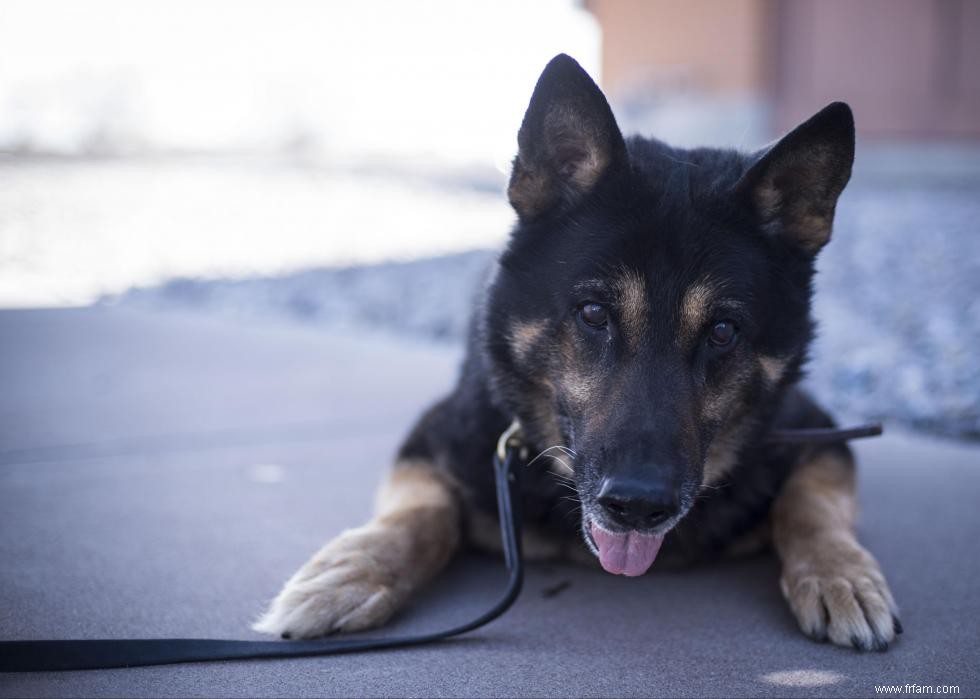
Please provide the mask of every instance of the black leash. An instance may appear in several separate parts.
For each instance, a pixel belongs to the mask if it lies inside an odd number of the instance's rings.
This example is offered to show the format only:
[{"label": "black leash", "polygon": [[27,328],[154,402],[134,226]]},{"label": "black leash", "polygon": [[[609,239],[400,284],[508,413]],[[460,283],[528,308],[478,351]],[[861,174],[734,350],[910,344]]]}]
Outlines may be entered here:
[{"label": "black leash", "polygon": [[475,619],[447,630],[414,636],[378,638],[330,639],[285,642],[196,639],[114,639],[78,640],[0,641],[0,672],[106,669],[194,662],[308,657],[427,644],[472,631],[491,622],[509,609],[520,593],[523,580],[523,562],[520,545],[520,514],[518,508],[519,449],[511,442],[513,431],[509,430],[501,439],[501,447],[493,458],[501,534],[509,578],[503,594],[493,607]]},{"label": "black leash", "polygon": [[[447,630],[414,636],[380,638],[326,639],[287,642],[196,639],[124,639],[0,641],[0,672],[55,671],[105,669],[226,660],[244,660],[309,657],[428,644],[472,631],[493,621],[509,609],[520,593],[524,572],[520,541],[521,524],[518,491],[519,465],[527,461],[517,440],[519,425],[515,422],[501,437],[493,461],[502,541],[509,578],[503,595],[492,608],[475,619]],[[773,431],[768,440],[775,443],[828,443],[882,434],[880,423],[846,429],[797,429]]]}]

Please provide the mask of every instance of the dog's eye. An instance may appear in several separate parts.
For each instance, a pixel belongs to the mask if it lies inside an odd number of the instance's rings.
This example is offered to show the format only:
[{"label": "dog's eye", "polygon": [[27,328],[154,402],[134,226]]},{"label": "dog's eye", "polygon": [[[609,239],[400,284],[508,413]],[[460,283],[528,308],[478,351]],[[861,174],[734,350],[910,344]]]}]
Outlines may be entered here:
[{"label": "dog's eye", "polygon": [[604,327],[608,322],[608,311],[603,305],[589,302],[585,304],[581,307],[579,312],[582,319],[587,325],[596,328]]},{"label": "dog's eye", "polygon": [[727,320],[723,320],[714,323],[708,336],[708,341],[710,345],[719,349],[728,348],[734,344],[737,337],[737,328],[733,321]]}]

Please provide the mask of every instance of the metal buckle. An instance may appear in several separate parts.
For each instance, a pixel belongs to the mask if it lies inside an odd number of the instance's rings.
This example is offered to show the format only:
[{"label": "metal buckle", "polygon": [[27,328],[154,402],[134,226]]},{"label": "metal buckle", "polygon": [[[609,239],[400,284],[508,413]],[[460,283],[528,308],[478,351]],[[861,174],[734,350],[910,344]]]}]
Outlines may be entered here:
[{"label": "metal buckle", "polygon": [[518,448],[522,446],[522,440],[521,427],[516,417],[511,424],[500,436],[498,440],[496,452],[498,459],[502,462],[506,459],[507,447]]}]

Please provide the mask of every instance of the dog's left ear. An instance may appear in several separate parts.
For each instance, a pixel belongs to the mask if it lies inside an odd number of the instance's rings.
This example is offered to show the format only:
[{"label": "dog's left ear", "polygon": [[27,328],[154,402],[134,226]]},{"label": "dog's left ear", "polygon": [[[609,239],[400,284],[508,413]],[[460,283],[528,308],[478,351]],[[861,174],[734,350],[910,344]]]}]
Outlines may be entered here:
[{"label": "dog's left ear", "polygon": [[738,194],[747,199],[769,234],[779,237],[809,254],[815,254],[830,240],[836,203],[850,177],[854,156],[855,134],[853,116],[848,104],[837,102],[826,107],[761,154],[737,185]]},{"label": "dog's left ear", "polygon": [[607,101],[599,88],[584,69],[573,59],[561,53],[550,61],[539,78],[518,134],[519,151],[514,161],[508,191],[510,203],[522,219],[530,219],[566,204],[572,204],[589,192],[614,163],[625,158],[625,144]]}]

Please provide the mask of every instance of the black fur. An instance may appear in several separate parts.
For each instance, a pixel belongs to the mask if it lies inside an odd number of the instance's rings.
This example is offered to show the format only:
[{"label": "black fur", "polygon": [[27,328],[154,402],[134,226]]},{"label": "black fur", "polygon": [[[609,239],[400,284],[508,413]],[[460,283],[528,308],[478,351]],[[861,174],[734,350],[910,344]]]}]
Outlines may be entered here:
[{"label": "black fur", "polygon": [[[853,120],[846,104],[832,104],[771,148],[752,154],[712,149],[682,150],[642,136],[623,139],[602,93],[573,59],[559,55],[545,68],[522,124],[509,194],[519,220],[474,315],[466,359],[455,392],[427,412],[403,446],[400,457],[428,459],[453,473],[469,505],[493,513],[495,498],[490,461],[497,438],[515,417],[521,421],[532,455],[558,441],[576,451],[574,479],[582,510],[562,496],[569,494],[540,460],[524,477],[526,519],[560,535],[580,535],[583,515],[599,517],[595,494],[603,478],[613,472],[660,481],[675,494],[681,509],[664,546],[686,560],[713,555],[764,519],[775,494],[800,457],[800,448],[765,446],[763,437],[773,427],[828,426],[832,421],[796,388],[813,330],[810,309],[815,254],[829,238],[836,199],[849,178],[854,145]],[[685,330],[680,305],[691,286],[706,277],[714,281],[719,297],[708,306],[703,327]],[[642,280],[644,315],[627,331],[626,307],[613,288],[625,271]],[[714,322],[731,319],[739,330],[735,347],[721,351],[705,340]],[[715,488],[703,489],[707,460],[720,454],[734,461]],[[594,301],[609,309],[609,324],[598,330],[582,323],[581,307]],[[774,380],[759,368],[761,358],[777,358],[780,370]],[[514,328],[535,327],[518,348]]]}]

